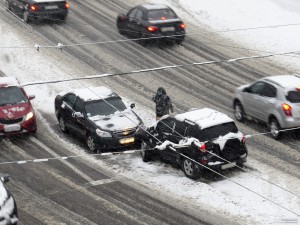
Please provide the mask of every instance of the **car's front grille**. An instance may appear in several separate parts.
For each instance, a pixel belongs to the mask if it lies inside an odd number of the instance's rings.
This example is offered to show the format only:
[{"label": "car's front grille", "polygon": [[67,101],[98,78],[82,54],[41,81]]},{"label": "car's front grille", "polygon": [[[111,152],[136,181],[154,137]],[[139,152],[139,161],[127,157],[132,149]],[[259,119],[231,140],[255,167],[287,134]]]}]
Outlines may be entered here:
[{"label": "car's front grille", "polygon": [[246,151],[245,146],[241,143],[239,139],[230,139],[229,141],[228,139],[222,151],[223,158],[229,161],[234,161],[238,159],[239,159],[239,157],[245,153],[246,153]]},{"label": "car's front grille", "polygon": [[0,119],[0,124],[6,124],[6,125],[18,123],[22,121],[23,119],[23,117],[18,117],[20,118],[12,119]]},{"label": "car's front grille", "polygon": [[114,132],[113,134],[118,137],[121,137],[133,135],[136,131],[136,129],[134,128],[132,129],[130,129],[119,131]]}]

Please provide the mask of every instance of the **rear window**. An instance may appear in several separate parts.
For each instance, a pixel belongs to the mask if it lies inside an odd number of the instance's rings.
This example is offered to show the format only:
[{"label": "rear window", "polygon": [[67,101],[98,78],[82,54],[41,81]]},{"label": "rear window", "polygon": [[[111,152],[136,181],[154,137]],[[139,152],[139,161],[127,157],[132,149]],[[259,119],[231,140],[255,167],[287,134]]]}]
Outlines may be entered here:
[{"label": "rear window", "polygon": [[108,98],[110,99],[100,100],[93,101],[87,102],[85,103],[85,107],[86,113],[88,117],[91,117],[99,115],[105,115],[105,116],[113,114],[118,111],[123,111],[127,108],[126,107],[120,98]]},{"label": "rear window", "polygon": [[288,101],[290,101],[292,103],[300,103],[300,91],[289,91],[286,97]]},{"label": "rear window", "polygon": [[0,106],[8,105],[12,105],[20,103],[23,103],[28,101],[23,92],[19,87],[11,86],[13,87],[8,87],[0,88]]},{"label": "rear window", "polygon": [[226,123],[211,127],[206,128],[196,133],[195,137],[201,141],[206,141],[214,139],[220,137],[218,136],[223,136],[229,133],[236,133],[238,132],[238,128],[236,126],[234,122],[229,122],[231,123]]},{"label": "rear window", "polygon": [[148,20],[158,20],[171,19],[178,18],[176,14],[170,9],[161,9],[159,10],[149,11],[148,14]]}]

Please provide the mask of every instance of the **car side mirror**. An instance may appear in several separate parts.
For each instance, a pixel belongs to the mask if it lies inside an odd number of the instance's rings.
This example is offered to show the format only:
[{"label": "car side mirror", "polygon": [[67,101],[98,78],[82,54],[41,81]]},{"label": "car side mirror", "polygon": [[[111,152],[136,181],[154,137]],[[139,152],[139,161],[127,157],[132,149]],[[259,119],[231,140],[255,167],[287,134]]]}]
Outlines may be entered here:
[{"label": "car side mirror", "polygon": [[134,108],[135,107],[135,103],[132,103],[130,106],[130,108]]},{"label": "car side mirror", "polygon": [[74,112],[72,115],[73,117],[78,118],[83,118],[83,114],[80,112]]},{"label": "car side mirror", "polygon": [[35,95],[29,95],[28,98],[28,100],[31,100],[35,98]]},{"label": "car side mirror", "polygon": [[9,175],[5,175],[1,177],[1,181],[4,183],[8,182],[10,180],[10,176]]}]

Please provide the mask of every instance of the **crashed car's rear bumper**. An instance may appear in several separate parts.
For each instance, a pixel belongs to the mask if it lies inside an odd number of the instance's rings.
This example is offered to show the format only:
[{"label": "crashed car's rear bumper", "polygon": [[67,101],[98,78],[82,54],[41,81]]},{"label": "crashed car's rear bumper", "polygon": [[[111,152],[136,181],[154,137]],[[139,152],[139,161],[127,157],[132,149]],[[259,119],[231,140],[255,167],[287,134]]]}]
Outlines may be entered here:
[{"label": "crashed car's rear bumper", "polygon": [[213,170],[223,170],[231,168],[238,166],[240,166],[246,162],[247,162],[247,154],[245,153],[237,160],[230,163],[218,161],[214,162],[208,162],[206,166],[207,167]]}]

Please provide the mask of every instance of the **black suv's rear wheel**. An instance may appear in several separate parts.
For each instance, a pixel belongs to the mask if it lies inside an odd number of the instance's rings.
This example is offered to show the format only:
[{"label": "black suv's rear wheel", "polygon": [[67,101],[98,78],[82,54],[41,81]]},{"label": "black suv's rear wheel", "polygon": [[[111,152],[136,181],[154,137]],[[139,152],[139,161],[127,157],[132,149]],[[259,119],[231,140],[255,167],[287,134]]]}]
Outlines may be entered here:
[{"label": "black suv's rear wheel", "polygon": [[190,160],[186,158],[183,158],[182,161],[182,169],[187,178],[195,179],[199,178],[200,174],[200,172],[199,168],[195,163]]},{"label": "black suv's rear wheel", "polygon": [[141,153],[142,159],[144,162],[148,162],[151,161],[151,154],[149,148],[149,146],[143,141],[141,145],[141,151],[142,149]]},{"label": "black suv's rear wheel", "polygon": [[281,137],[282,133],[281,131],[280,133],[280,126],[277,120],[278,119],[273,118],[270,120],[270,124],[269,125],[271,134],[274,139],[279,139]]},{"label": "black suv's rear wheel", "polygon": [[236,103],[235,101],[234,108],[234,115],[237,120],[237,121],[242,122],[243,122],[245,118],[244,117],[244,111],[242,106],[240,102],[238,100]]}]

